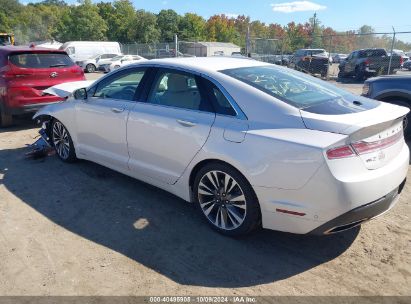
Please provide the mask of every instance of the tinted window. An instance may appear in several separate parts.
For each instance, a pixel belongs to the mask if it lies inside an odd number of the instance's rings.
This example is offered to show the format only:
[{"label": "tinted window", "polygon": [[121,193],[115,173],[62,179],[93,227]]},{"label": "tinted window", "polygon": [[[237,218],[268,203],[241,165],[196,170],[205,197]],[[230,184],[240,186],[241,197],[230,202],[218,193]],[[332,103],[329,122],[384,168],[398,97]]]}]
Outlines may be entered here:
[{"label": "tinted window", "polygon": [[[287,69],[269,66],[257,66],[220,71],[226,74],[258,89],[297,108],[318,113],[320,110],[322,114],[332,111],[332,114],[338,114],[362,111],[378,106],[379,102],[361,98],[327,83],[323,81],[310,76]],[[362,99],[360,104],[354,104],[352,101]]]},{"label": "tinted window", "polygon": [[29,52],[31,53],[23,53],[10,55],[9,59],[12,64],[24,68],[40,68],[61,67],[65,67],[74,65],[73,61],[64,53],[35,53]]},{"label": "tinted window", "polygon": [[193,75],[185,73],[177,72],[162,71],[158,75],[148,99],[150,103],[169,106],[194,110],[207,111],[211,111],[211,108],[207,100],[201,96],[196,77]]},{"label": "tinted window", "polygon": [[313,55],[325,53],[325,50],[312,50],[311,53],[311,55]]},{"label": "tinted window", "polygon": [[137,70],[132,70],[124,71],[115,74],[100,83],[97,88],[94,94],[94,97],[116,99],[132,101],[134,99],[135,93],[145,73],[145,69],[141,69]]},{"label": "tinted window", "polygon": [[206,90],[210,93],[211,100],[216,113],[225,115],[236,116],[236,112],[231,105],[229,101],[217,86],[211,82],[203,78],[204,84],[205,82],[207,86]]},{"label": "tinted window", "polygon": [[378,57],[385,56],[387,55],[385,50],[381,49],[377,49],[375,50],[365,50],[360,52],[360,56],[361,58],[374,57]]}]

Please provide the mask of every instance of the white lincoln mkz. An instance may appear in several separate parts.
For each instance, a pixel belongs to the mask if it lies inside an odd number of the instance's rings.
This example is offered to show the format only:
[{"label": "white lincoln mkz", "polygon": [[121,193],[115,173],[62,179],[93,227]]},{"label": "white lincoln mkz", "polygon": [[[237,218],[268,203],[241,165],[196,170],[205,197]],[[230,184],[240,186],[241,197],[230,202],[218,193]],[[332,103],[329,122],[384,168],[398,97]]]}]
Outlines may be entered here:
[{"label": "white lincoln mkz", "polygon": [[35,116],[43,125],[48,140],[55,148],[59,157],[66,162],[84,158],[161,188],[197,205],[210,225],[224,234],[235,235],[247,233],[260,226],[271,229],[296,233],[330,234],[354,227],[389,210],[398,200],[399,194],[404,186],[409,164],[409,151],[403,136],[404,119],[409,109],[354,95],[313,77],[289,69],[241,58],[212,57],[208,58],[183,58],[152,60],[126,66],[109,74],[90,85],[81,82],[60,85],[56,92],[64,91],[64,86],[75,92],[64,102],[43,107]]}]

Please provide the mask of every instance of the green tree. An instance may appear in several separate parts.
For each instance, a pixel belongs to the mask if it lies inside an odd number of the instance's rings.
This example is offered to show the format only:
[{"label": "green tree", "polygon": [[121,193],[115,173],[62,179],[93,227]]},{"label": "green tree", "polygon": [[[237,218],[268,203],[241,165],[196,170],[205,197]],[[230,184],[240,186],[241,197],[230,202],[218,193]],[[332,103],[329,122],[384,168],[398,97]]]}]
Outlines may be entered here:
[{"label": "green tree", "polygon": [[133,41],[141,43],[154,43],[159,41],[160,36],[160,32],[157,26],[157,19],[155,14],[148,12],[144,10],[136,10],[136,17],[133,22],[130,35]]},{"label": "green tree", "polygon": [[229,19],[226,15],[222,14],[223,15],[215,15],[209,18],[206,25],[206,29],[208,36],[209,41],[229,42],[238,43],[240,35],[239,34],[235,27],[235,19]]},{"label": "green tree", "polygon": [[2,11],[0,11],[0,32],[10,32],[12,29],[11,25],[11,21],[9,17]]},{"label": "green tree", "polygon": [[114,6],[115,12],[113,19],[108,20],[109,28],[108,35],[111,39],[109,40],[114,40],[118,41],[122,43],[131,42],[131,34],[130,29],[132,25],[133,21],[136,17],[136,13],[134,8],[132,2],[128,0],[120,0],[114,2]]},{"label": "green tree", "polygon": [[178,33],[180,17],[174,10],[170,9],[166,10],[161,10],[157,16],[157,24],[160,31],[160,37],[161,41],[168,42],[170,42],[174,40],[174,35]]},{"label": "green tree", "polygon": [[206,32],[205,34],[206,23],[205,19],[198,15],[193,13],[187,13],[180,19],[179,26],[179,40],[193,41],[191,40],[197,41],[201,41],[206,39]]},{"label": "green tree", "polygon": [[321,48],[323,47],[322,34],[321,22],[317,17],[316,12],[313,17],[309,18],[309,23],[305,25],[311,36],[311,47],[314,48]]},{"label": "green tree", "polygon": [[76,40],[106,40],[107,24],[101,17],[99,14],[99,10],[97,6],[92,4],[90,0],[85,0],[82,5],[72,6],[62,15],[59,23],[56,29],[57,40],[63,41]]}]

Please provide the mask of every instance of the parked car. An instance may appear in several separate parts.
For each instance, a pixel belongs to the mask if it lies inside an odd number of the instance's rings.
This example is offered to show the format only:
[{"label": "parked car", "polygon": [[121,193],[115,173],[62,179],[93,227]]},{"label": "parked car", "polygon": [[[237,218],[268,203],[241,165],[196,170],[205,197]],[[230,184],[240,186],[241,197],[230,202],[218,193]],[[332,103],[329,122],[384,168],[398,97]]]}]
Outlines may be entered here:
[{"label": "parked car", "polygon": [[332,57],[333,63],[338,63],[338,64],[340,63],[348,57],[348,55],[346,54],[334,54],[336,55]]},{"label": "parked car", "polygon": [[289,67],[299,71],[301,71],[312,74],[319,74],[324,78],[327,74],[330,61],[329,60],[329,54],[323,49],[301,49],[296,51],[289,63]]},{"label": "parked car", "polygon": [[102,64],[108,63],[111,59],[117,56],[122,55],[120,54],[99,54],[101,55],[96,55],[82,61],[77,61],[76,64],[82,68],[85,72],[92,73],[96,71],[98,66]]},{"label": "parked car", "polygon": [[[393,104],[402,106],[411,109],[411,75],[410,75],[383,76],[372,78],[365,81],[363,88],[363,96],[379,100]],[[411,138],[411,127],[408,126],[405,131],[406,137]],[[411,121],[411,117],[409,113],[407,116],[407,122]]]},{"label": "parked car", "polygon": [[403,65],[403,69],[405,69],[411,71],[411,60],[406,61]]},{"label": "parked car", "polygon": [[146,59],[138,55],[120,55],[122,56],[117,56],[111,59],[109,62],[99,65],[99,70],[104,72],[107,73],[117,69],[121,67],[122,66],[137,62],[138,61],[142,61],[146,60]]},{"label": "parked car", "polygon": [[288,68],[290,61],[290,56],[288,55],[274,55],[272,62],[269,62],[278,65],[287,66]]},{"label": "parked car", "polygon": [[13,115],[17,115],[36,111],[41,107],[47,104],[61,101],[61,98],[43,94],[43,90],[60,83],[84,80],[84,74],[81,68],[75,65],[69,57],[66,52],[62,51],[31,47],[20,47],[8,46],[6,47],[0,47],[0,126],[3,127],[11,125],[13,121]]},{"label": "parked car", "polygon": [[86,60],[91,57],[102,54],[120,54],[122,53],[120,45],[118,42],[98,41],[70,41],[63,44],[59,49],[66,51],[70,58],[75,62]]},{"label": "parked car", "polygon": [[394,206],[403,188],[409,165],[409,150],[403,138],[402,121],[409,109],[351,94],[328,83],[302,73],[267,63],[231,57],[208,57],[202,58],[177,58],[145,61],[123,67],[98,80],[88,88],[79,87],[66,102],[44,108],[35,115],[35,119],[42,122],[49,141],[55,147],[58,157],[66,163],[80,158],[93,161],[161,188],[198,205],[206,221],[216,230],[227,235],[237,235],[249,232],[261,225],[266,228],[296,233],[331,234],[354,227],[381,214]]},{"label": "parked car", "polygon": [[409,61],[409,56],[405,54],[406,53],[402,50],[394,49],[393,52],[395,54],[402,57],[403,61],[404,64],[406,62]]},{"label": "parked car", "polygon": [[[364,49],[353,51],[345,60],[340,63],[338,77],[342,78],[354,76],[359,81],[372,76],[376,76],[388,73],[392,74],[401,68],[403,61],[402,57],[394,54],[391,59],[391,67],[390,64],[390,58],[385,49],[372,48],[374,49]],[[390,66],[390,72],[388,70]]]}]

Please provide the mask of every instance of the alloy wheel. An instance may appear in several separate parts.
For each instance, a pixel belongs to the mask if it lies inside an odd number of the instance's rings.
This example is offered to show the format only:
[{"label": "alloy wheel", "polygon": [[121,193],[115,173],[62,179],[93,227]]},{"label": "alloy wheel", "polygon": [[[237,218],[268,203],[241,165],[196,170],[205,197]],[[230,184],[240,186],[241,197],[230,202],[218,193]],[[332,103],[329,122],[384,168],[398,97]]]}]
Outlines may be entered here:
[{"label": "alloy wheel", "polygon": [[214,170],[216,171],[210,171],[203,175],[198,185],[198,198],[202,212],[212,224],[221,229],[226,230],[233,230],[240,226],[244,221],[246,217],[247,207],[245,195],[238,182],[230,175],[224,172]]},{"label": "alloy wheel", "polygon": [[53,125],[52,133],[53,137],[53,143],[56,150],[56,151],[61,158],[65,160],[68,159],[70,151],[70,144],[68,132],[63,125],[59,121],[55,121]]}]

